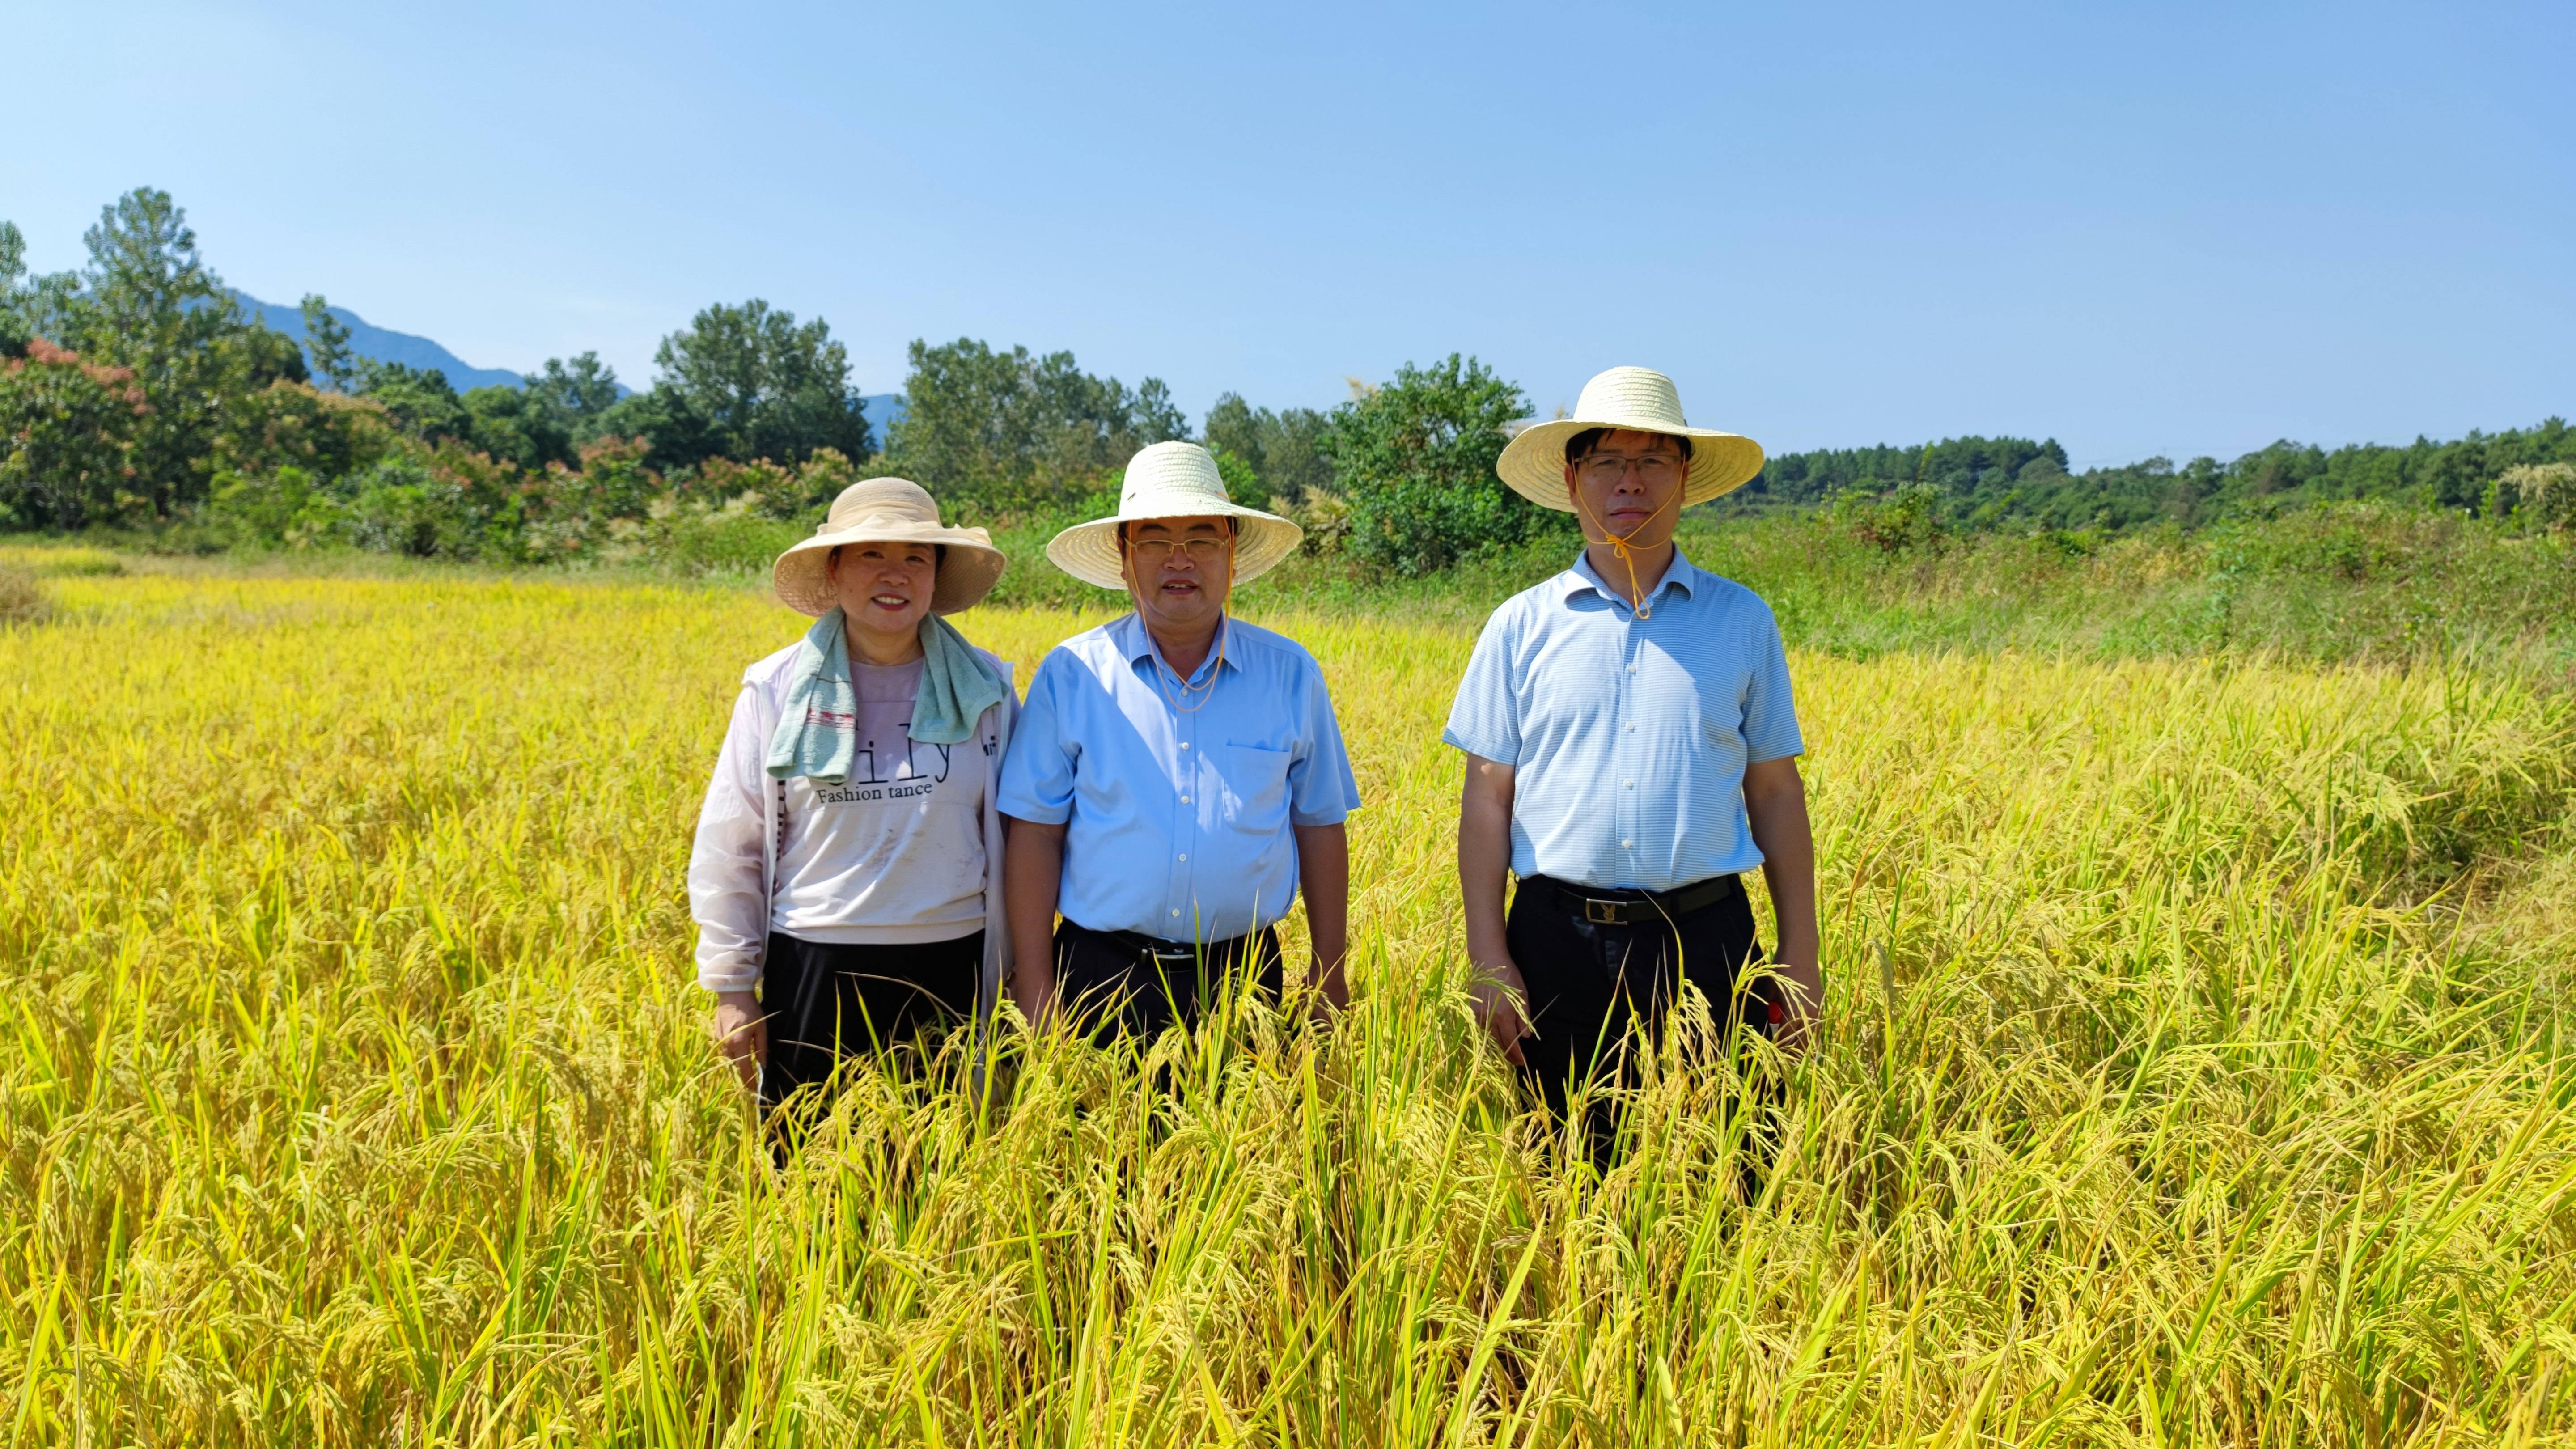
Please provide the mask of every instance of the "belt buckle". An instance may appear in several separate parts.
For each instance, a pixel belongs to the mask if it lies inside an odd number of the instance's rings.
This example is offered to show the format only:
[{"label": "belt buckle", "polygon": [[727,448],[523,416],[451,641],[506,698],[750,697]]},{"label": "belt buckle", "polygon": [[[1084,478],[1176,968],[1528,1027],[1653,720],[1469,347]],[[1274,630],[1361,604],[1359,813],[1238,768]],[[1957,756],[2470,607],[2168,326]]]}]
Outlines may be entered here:
[{"label": "belt buckle", "polygon": [[1584,902],[1586,922],[1593,924],[1625,924],[1623,908],[1626,903],[1618,901],[1586,898]]}]

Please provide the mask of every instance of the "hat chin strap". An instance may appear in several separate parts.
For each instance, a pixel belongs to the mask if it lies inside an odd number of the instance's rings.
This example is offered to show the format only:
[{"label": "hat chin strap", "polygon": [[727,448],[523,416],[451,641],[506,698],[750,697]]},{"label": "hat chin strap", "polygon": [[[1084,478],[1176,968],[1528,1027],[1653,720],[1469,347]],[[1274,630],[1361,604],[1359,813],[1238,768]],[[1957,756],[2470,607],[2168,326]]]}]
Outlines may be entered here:
[{"label": "hat chin strap", "polygon": [[1651,618],[1651,609],[1645,602],[1643,589],[1637,574],[1632,540],[1651,527],[1664,511],[1680,501],[1686,489],[1678,486],[1671,498],[1625,535],[1612,534],[1605,524],[1591,512],[1578,484],[1571,490],[1579,510],[1614,550],[1614,554],[1627,570],[1631,585],[1629,596],[1637,618]]}]

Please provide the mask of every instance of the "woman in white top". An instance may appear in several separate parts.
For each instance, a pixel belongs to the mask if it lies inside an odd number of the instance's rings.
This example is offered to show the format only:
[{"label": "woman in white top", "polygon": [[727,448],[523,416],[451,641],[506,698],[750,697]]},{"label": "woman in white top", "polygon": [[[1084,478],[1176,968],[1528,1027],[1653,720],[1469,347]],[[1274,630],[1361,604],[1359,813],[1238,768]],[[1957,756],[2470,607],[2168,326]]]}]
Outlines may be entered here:
[{"label": "woman in white top", "polygon": [[980,602],[1005,564],[984,530],[943,528],[931,495],[908,480],[880,477],[844,490],[818,533],[779,556],[772,576],[778,598],[819,621],[804,639],[747,670],[698,824],[688,878],[701,986],[716,994],[714,1032],[721,1051],[771,1108],[802,1086],[827,1080],[840,1054],[895,1046],[929,1024],[990,1010],[1005,971],[1006,930],[986,928],[988,906],[998,902],[1003,851],[995,785],[1017,706],[1005,662],[968,644],[943,618]]}]

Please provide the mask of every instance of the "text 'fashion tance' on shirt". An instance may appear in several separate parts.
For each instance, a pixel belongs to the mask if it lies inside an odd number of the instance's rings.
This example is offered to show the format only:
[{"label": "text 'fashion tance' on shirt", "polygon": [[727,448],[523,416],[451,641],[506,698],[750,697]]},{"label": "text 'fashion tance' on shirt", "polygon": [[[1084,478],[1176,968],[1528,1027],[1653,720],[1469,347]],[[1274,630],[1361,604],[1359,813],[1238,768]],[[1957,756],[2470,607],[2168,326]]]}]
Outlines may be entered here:
[{"label": "text 'fashion tance' on shirt", "polygon": [[923,669],[921,660],[898,666],[872,666],[853,660],[850,667],[857,704],[857,749],[847,781],[828,787],[800,777],[784,781],[784,827],[771,929],[804,940],[823,943],[892,944],[952,939],[984,928],[986,859],[979,813],[993,770],[976,739],[953,745],[922,744],[906,736]]}]

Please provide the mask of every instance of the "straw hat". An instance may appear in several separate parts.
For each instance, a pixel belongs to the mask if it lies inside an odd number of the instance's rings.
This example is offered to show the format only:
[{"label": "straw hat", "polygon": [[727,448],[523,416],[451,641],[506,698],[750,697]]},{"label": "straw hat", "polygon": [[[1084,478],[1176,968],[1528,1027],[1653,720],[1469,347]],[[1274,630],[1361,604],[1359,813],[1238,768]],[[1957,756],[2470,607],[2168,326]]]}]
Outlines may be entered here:
[{"label": "straw hat", "polygon": [[821,617],[840,603],[830,579],[829,552],[839,546],[866,542],[921,543],[944,547],[931,602],[931,613],[945,616],[972,607],[987,595],[1001,576],[1007,560],[982,528],[943,528],[934,498],[916,483],[896,477],[880,477],[853,484],[838,495],[817,534],[790,547],[777,558],[773,570],[773,590],[782,602],[810,616]]},{"label": "straw hat", "polygon": [[1682,500],[1683,508],[1706,501],[1738,488],[1761,471],[1765,455],[1760,445],[1750,438],[1718,430],[1687,426],[1672,379],[1659,372],[1639,367],[1616,367],[1595,376],[1583,388],[1572,417],[1537,423],[1523,430],[1506,446],[1497,463],[1497,473],[1511,488],[1542,507],[1571,512],[1564,473],[1566,444],[1574,435],[1592,428],[1628,429],[1691,438],[1692,454]]},{"label": "straw hat", "polygon": [[1250,582],[1294,552],[1303,534],[1298,525],[1280,516],[1232,503],[1214,457],[1201,446],[1184,442],[1161,442],[1141,450],[1127,464],[1117,515],[1073,526],[1056,535],[1046,548],[1049,559],[1072,576],[1104,588],[1127,589],[1116,534],[1121,523],[1203,516],[1233,517],[1238,531],[1232,580],[1238,585]]}]

